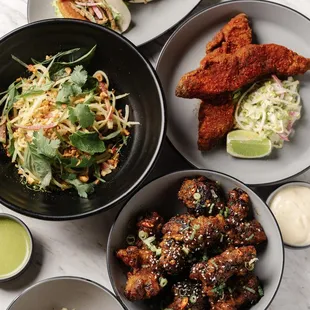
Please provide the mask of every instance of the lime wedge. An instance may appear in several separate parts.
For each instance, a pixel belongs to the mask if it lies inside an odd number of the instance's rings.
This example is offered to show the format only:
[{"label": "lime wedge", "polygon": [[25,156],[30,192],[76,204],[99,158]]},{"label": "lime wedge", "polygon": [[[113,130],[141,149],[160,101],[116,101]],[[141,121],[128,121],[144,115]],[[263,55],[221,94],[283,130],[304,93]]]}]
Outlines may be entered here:
[{"label": "lime wedge", "polygon": [[267,138],[261,138],[257,133],[249,131],[243,130],[237,130],[230,132],[227,136],[227,152],[231,155],[235,157],[242,158],[261,158],[267,156],[271,153],[272,147],[271,141]]}]

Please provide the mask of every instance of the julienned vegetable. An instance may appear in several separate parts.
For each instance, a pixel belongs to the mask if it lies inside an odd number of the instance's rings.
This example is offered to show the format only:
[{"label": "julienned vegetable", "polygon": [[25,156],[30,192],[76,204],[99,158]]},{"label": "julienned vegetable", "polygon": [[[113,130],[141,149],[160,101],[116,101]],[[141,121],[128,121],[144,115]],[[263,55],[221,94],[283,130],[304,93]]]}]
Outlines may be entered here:
[{"label": "julienned vegetable", "polygon": [[235,127],[240,129],[257,132],[261,137],[265,137],[271,140],[273,147],[282,148],[284,141],[289,141],[289,137],[292,132],[295,121],[299,119],[301,114],[301,99],[299,93],[299,81],[295,80],[290,76],[287,80],[281,81],[274,75],[272,79],[254,84],[246,91],[242,94],[238,102],[235,113]]},{"label": "julienned vegetable", "polygon": [[[117,108],[117,101],[129,94],[116,95],[114,90],[110,89],[108,76],[102,71],[98,71],[91,77],[82,65],[87,63],[94,53],[95,46],[89,52],[78,58],[76,56],[80,49],[61,52],[54,56],[47,56],[45,61],[40,62],[33,60],[33,64],[27,65],[17,58],[12,56],[31,73],[28,77],[19,78],[11,84],[0,100],[3,109],[0,121],[0,140],[5,148],[8,155],[16,166],[23,181],[34,189],[39,190],[58,188],[62,190],[75,188],[80,196],[85,198],[94,191],[94,186],[100,182],[104,182],[103,177],[110,173],[117,167],[121,148],[126,144],[130,133],[128,128],[139,123],[129,121],[129,106],[125,105],[124,110]],[[72,61],[64,61],[66,56]]]}]

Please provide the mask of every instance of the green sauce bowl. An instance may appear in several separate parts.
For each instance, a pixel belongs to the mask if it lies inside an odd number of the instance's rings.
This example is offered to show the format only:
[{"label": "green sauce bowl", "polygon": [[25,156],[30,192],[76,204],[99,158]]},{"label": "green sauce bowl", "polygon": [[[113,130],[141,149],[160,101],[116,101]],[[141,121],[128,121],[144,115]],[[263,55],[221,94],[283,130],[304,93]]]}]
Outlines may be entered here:
[{"label": "green sauce bowl", "polygon": [[21,220],[14,216],[9,214],[0,213],[0,282],[8,281],[13,279],[20,275],[28,266],[31,260],[32,255],[33,251],[33,239],[30,231],[26,225]]}]

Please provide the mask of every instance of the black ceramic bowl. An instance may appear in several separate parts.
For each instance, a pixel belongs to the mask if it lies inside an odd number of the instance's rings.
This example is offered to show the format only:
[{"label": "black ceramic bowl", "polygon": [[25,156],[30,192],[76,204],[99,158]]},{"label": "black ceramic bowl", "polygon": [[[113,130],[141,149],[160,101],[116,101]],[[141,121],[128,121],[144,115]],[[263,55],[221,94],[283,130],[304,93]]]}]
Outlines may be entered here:
[{"label": "black ceramic bowl", "polygon": [[121,93],[127,92],[131,94],[126,101],[131,106],[131,119],[140,122],[141,126],[133,126],[128,146],[123,151],[118,169],[108,176],[107,182],[96,187],[95,193],[88,199],[79,198],[75,192],[59,192],[47,193],[35,192],[20,183],[20,179],[14,166],[2,150],[0,154],[0,200],[3,204],[17,212],[33,217],[50,220],[61,220],[79,218],[111,207],[122,200],[139,185],[151,169],[159,153],[164,135],[165,125],[164,99],[159,81],[149,62],[138,52],[134,45],[123,37],[103,27],[87,22],[72,20],[61,20],[57,19],[33,23],[20,28],[0,39],[0,92],[21,75],[25,73],[25,69],[11,58],[11,53],[25,62],[30,64],[30,59],[44,59],[46,55],[52,55],[58,52],[78,47],[85,52],[97,44],[96,53],[87,69],[90,74],[101,68],[107,73],[113,87]]},{"label": "black ceramic bowl", "polygon": [[[247,192],[251,200],[253,216],[260,222],[264,229],[268,239],[267,243],[257,251],[259,260],[256,265],[255,272],[262,282],[264,289],[264,295],[259,302],[251,307],[251,310],[263,310],[267,309],[274,297],[279,287],[282,277],[284,265],[284,250],[280,231],[276,221],[272,213],[265,203],[259,197],[259,196],[243,183],[232,177],[218,172],[205,170],[186,170],[172,173],[155,180],[148,184],[136,193],[126,204],[119,214],[109,234],[107,260],[108,270],[111,283],[115,292],[127,309],[134,310],[160,310],[168,306],[165,303],[163,308],[160,305],[162,300],[167,296],[171,296],[170,290],[170,283],[166,288],[166,293],[148,301],[140,302],[132,302],[126,299],[124,293],[124,289],[126,282],[126,275],[129,270],[116,256],[115,254],[118,249],[127,247],[126,238],[128,235],[136,233],[136,222],[139,217],[150,211],[157,211],[166,220],[178,214],[186,213],[186,208],[178,199],[178,191],[184,179],[201,175],[220,183],[225,193],[237,187]],[[171,276],[168,281],[173,280]]]}]

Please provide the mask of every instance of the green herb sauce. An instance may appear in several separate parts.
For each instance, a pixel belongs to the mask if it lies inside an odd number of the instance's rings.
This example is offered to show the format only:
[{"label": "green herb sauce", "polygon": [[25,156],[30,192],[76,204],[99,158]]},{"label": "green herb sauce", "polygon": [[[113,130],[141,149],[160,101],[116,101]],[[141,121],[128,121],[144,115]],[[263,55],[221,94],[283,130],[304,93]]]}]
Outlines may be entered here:
[{"label": "green herb sauce", "polygon": [[19,223],[9,218],[5,218],[0,216],[0,279],[5,278],[19,271],[24,265],[30,254],[31,241],[28,233],[24,227]]}]

